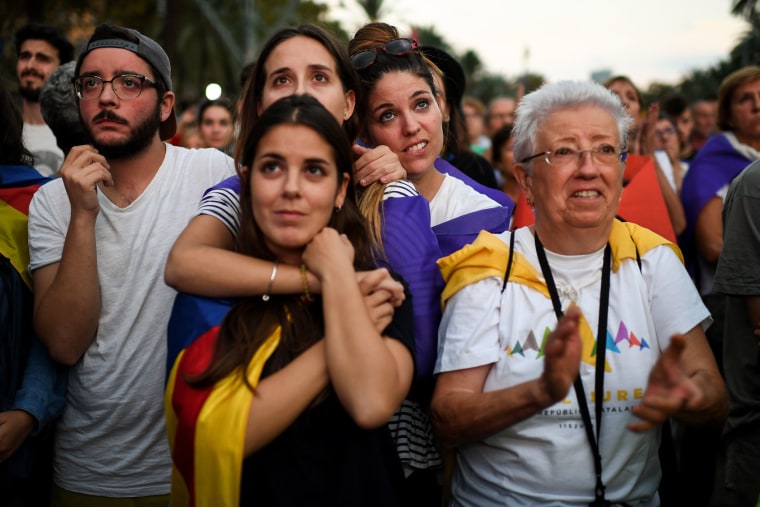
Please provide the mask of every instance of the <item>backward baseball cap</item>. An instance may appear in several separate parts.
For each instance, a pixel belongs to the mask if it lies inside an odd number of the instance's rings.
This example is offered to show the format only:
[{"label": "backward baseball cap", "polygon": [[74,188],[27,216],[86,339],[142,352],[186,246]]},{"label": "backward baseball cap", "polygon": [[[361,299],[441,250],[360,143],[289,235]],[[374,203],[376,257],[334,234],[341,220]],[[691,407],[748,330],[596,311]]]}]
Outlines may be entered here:
[{"label": "backward baseball cap", "polygon": [[[92,37],[87,41],[85,48],[79,56],[76,64],[75,75],[78,75],[85,56],[95,49],[104,48],[116,48],[128,50],[136,54],[149,63],[158,73],[160,79],[168,91],[172,90],[171,65],[168,56],[161,46],[152,39],[133,29],[106,24],[97,27]],[[161,140],[168,140],[176,133],[177,127],[175,111],[173,107],[168,119],[161,123],[159,130]],[[124,38],[119,32],[127,32],[134,40]],[[104,38],[97,33],[104,30],[109,34]],[[92,39],[98,37],[97,41]]]}]

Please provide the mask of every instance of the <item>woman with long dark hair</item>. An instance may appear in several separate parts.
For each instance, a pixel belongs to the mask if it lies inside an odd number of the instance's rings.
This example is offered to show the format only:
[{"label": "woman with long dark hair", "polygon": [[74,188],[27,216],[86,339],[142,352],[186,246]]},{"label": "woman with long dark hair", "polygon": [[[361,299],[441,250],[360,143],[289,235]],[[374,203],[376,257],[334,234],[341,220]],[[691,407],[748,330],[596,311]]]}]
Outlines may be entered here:
[{"label": "woman with long dark hair", "polygon": [[228,313],[221,326],[194,341],[176,358],[168,383],[166,399],[167,425],[175,468],[172,491],[173,503],[203,505],[398,505],[398,487],[403,475],[386,423],[408,393],[414,369],[411,306],[408,299],[394,311],[389,290],[366,291],[357,280],[356,270],[372,268],[371,242],[354,200],[351,172],[352,155],[349,140],[332,115],[311,96],[298,95],[285,98],[268,107],[239,141],[237,155],[241,180],[241,219],[237,243],[238,252],[302,271],[308,270],[321,282],[321,295],[314,294],[304,273],[302,290],[299,294],[241,298]]}]

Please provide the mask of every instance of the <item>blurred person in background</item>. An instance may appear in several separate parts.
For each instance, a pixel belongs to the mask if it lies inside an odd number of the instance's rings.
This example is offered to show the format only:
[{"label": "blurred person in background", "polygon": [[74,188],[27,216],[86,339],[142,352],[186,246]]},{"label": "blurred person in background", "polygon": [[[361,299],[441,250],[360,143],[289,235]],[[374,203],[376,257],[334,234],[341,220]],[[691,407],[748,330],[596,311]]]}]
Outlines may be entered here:
[{"label": "blurred person in background", "polygon": [[485,133],[485,106],[479,99],[469,96],[465,96],[462,100],[462,107],[470,148],[475,154],[484,155],[491,147],[491,142],[489,138]]},{"label": "blurred person in background", "polygon": [[57,175],[64,158],[63,153],[57,144],[54,134],[46,124],[40,108],[39,96],[44,84],[56,68],[72,60],[74,48],[60,29],[54,26],[35,23],[31,23],[18,30],[15,34],[15,44],[17,52],[16,74],[19,85],[19,92],[23,99],[24,143],[35,158],[35,167],[45,176]]},{"label": "blurred person in background", "polygon": [[695,102],[691,107],[694,124],[689,142],[691,154],[691,159],[695,156],[699,149],[701,149],[710,137],[718,132],[718,127],[717,123],[718,115],[718,99],[702,99]]},{"label": "blurred person in background", "polygon": [[645,111],[641,92],[627,76],[618,75],[608,79],[604,85],[619,97],[627,112],[633,119],[627,141],[628,155],[624,177],[624,187],[622,199],[618,212],[622,219],[633,222],[648,228],[674,242],[686,226],[683,209],[679,198],[654,155],[655,120],[659,115],[659,104],[653,104]]},{"label": "blurred person in background", "polygon": [[220,98],[215,100],[206,100],[200,103],[197,114],[197,128],[200,135],[200,139],[203,147],[209,147],[216,148],[227,153],[231,152],[234,142],[234,105],[228,98]]},{"label": "blurred person in background", "polygon": [[534,217],[532,208],[528,203],[522,188],[516,178],[513,147],[514,143],[513,129],[512,125],[506,125],[495,134],[491,140],[492,146],[492,157],[494,166],[499,172],[502,179],[501,190],[511,198],[515,205],[510,226],[511,230],[533,223]]},{"label": "blurred person in background", "polygon": [[671,183],[674,190],[680,195],[683,178],[688,167],[688,163],[681,159],[683,145],[674,119],[666,115],[660,115],[655,125],[655,136],[654,143],[655,149],[664,151],[667,155],[672,169],[672,174],[666,175]]},{"label": "blurred person in background", "polygon": [[497,97],[489,102],[486,114],[486,133],[490,138],[500,129],[506,125],[514,123],[516,103],[515,99],[508,97]]},{"label": "blurred person in background", "polygon": [[673,119],[677,130],[679,143],[681,147],[682,151],[679,158],[683,159],[687,159],[693,156],[689,142],[693,131],[694,123],[692,112],[686,100],[681,95],[676,95],[663,101],[661,107],[661,112]]}]

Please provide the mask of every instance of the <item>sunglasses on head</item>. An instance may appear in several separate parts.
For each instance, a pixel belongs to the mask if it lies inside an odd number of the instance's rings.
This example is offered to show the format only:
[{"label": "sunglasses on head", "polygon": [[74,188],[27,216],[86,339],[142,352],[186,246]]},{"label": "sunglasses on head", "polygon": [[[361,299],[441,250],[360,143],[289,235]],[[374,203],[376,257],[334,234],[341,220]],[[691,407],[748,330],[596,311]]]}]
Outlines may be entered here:
[{"label": "sunglasses on head", "polygon": [[378,52],[381,51],[393,56],[404,56],[410,53],[418,47],[417,41],[410,38],[398,38],[390,41],[384,45],[371,49],[359,52],[351,57],[351,65],[357,70],[363,70],[373,65],[376,60]]}]

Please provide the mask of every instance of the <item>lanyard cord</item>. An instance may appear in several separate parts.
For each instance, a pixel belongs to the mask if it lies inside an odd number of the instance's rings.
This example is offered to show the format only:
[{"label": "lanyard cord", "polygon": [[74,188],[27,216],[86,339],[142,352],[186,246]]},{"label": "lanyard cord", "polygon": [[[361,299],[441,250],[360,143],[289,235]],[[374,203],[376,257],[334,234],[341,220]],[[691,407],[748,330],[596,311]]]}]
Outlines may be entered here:
[{"label": "lanyard cord", "polygon": [[[582,381],[579,373],[574,382],[574,388],[577,396],[587,438],[593,454],[596,477],[595,497],[597,502],[605,502],[605,486],[602,479],[602,463],[598,444],[601,426],[602,404],[604,393],[604,373],[606,349],[606,342],[611,270],[611,249],[609,243],[605,246],[602,273],[596,351],[595,396],[596,436],[592,429],[590,413]],[[551,298],[555,313],[558,320],[563,316],[560,299],[552,273],[547,260],[544,248],[536,232],[534,236],[537,255]]]}]

